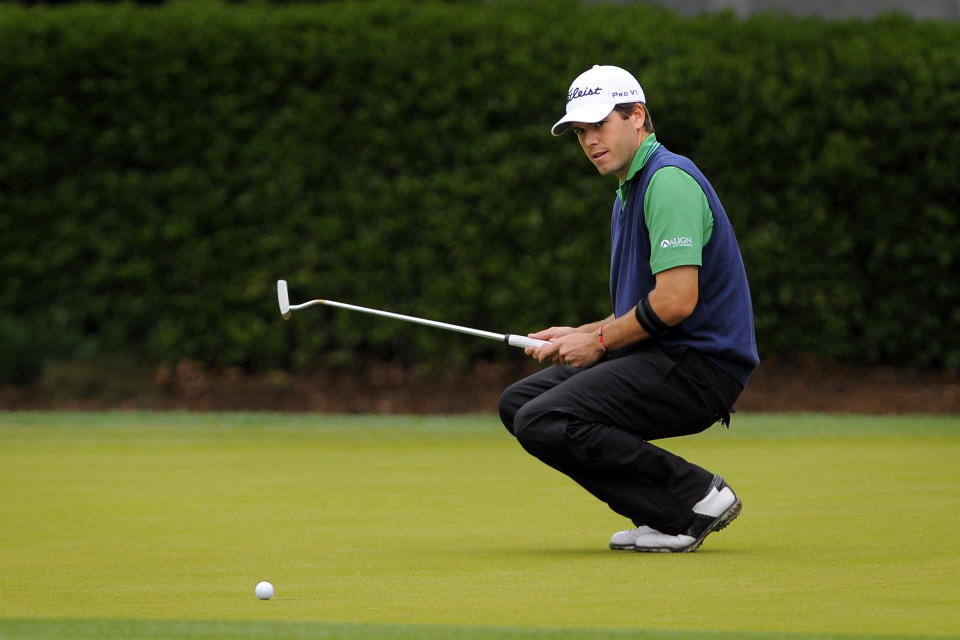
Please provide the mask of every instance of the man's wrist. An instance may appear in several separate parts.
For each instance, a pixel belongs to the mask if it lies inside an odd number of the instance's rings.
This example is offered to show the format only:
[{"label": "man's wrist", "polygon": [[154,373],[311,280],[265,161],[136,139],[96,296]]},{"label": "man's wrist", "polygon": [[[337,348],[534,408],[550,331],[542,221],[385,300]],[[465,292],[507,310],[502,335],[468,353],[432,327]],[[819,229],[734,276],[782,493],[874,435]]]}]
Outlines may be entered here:
[{"label": "man's wrist", "polygon": [[605,354],[609,351],[605,343],[603,334],[604,326],[605,325],[601,325],[598,329],[596,333],[601,351]]}]

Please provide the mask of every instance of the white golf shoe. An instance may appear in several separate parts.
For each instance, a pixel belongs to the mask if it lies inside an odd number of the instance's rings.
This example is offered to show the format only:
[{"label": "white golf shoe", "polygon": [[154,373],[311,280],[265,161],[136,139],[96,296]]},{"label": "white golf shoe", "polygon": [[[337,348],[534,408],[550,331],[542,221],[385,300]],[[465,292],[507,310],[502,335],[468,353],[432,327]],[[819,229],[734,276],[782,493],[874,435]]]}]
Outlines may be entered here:
[{"label": "white golf shoe", "polygon": [[656,530],[650,532],[637,538],[634,545],[634,550],[642,552],[675,552],[692,551],[691,547],[696,543],[696,538],[685,534],[673,535],[663,533]]},{"label": "white golf shoe", "polygon": [[642,552],[694,552],[710,533],[721,530],[738,516],[742,508],[742,502],[720,476],[715,476],[710,488],[704,498],[694,505],[694,519],[685,533],[676,535],[666,534],[647,526],[614,533],[609,544],[611,548],[621,550],[631,549]]},{"label": "white golf shoe", "polygon": [[609,545],[611,549],[618,550],[634,550],[637,539],[642,536],[648,535],[652,533],[659,533],[655,530],[646,526],[641,526],[636,528],[617,532],[612,535]]}]

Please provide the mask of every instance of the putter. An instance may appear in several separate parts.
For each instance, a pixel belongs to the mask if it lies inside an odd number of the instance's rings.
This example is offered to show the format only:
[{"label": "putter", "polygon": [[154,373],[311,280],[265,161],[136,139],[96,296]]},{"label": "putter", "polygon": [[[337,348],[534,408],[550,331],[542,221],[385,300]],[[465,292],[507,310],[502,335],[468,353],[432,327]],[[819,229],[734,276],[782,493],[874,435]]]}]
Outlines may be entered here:
[{"label": "putter", "polygon": [[536,348],[549,342],[512,334],[501,334],[425,319],[338,302],[330,300],[316,299],[299,304],[291,305],[286,280],[277,280],[277,292],[280,311],[284,319],[289,319],[292,311],[302,309],[316,305],[326,305],[400,320],[499,341],[504,342],[509,345],[520,348],[531,347]]}]

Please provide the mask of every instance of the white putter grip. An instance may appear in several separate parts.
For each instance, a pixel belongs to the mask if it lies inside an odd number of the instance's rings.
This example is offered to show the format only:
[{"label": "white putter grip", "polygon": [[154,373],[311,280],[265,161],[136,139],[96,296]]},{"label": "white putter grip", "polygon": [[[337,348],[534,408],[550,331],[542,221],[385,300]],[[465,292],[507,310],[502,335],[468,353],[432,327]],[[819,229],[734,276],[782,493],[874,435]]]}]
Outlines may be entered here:
[{"label": "white putter grip", "polygon": [[529,347],[536,348],[549,343],[547,341],[539,340],[519,335],[508,334],[506,341],[509,345],[522,348]]}]

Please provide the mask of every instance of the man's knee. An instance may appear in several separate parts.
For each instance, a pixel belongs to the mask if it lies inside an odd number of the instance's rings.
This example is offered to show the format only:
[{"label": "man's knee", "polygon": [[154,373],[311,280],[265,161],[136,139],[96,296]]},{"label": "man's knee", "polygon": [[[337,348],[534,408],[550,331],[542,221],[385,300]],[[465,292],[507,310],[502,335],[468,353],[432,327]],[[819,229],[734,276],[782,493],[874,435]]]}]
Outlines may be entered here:
[{"label": "man's knee", "polygon": [[538,457],[542,457],[559,448],[566,448],[566,418],[560,414],[545,411],[538,407],[534,401],[521,407],[515,414],[512,425],[512,432],[525,450]]},{"label": "man's knee", "polygon": [[501,395],[498,406],[500,419],[508,430],[515,435],[516,430],[517,413],[529,403],[537,401],[541,395],[550,391],[580,371],[571,367],[551,366],[516,382],[509,386]]},{"label": "man's knee", "polygon": [[528,395],[519,391],[520,381],[513,384],[509,387],[501,394],[498,407],[500,419],[509,432],[515,435],[515,428],[516,414],[529,399]]},{"label": "man's knee", "polygon": [[557,415],[550,416],[549,411],[544,411],[543,402],[538,402],[536,398],[531,399],[527,390],[520,388],[521,383],[516,383],[502,393],[499,404],[499,412],[500,418],[507,430],[517,438],[524,448],[532,453],[536,450],[542,450],[549,440],[557,438],[557,426],[550,423],[556,421]]}]

